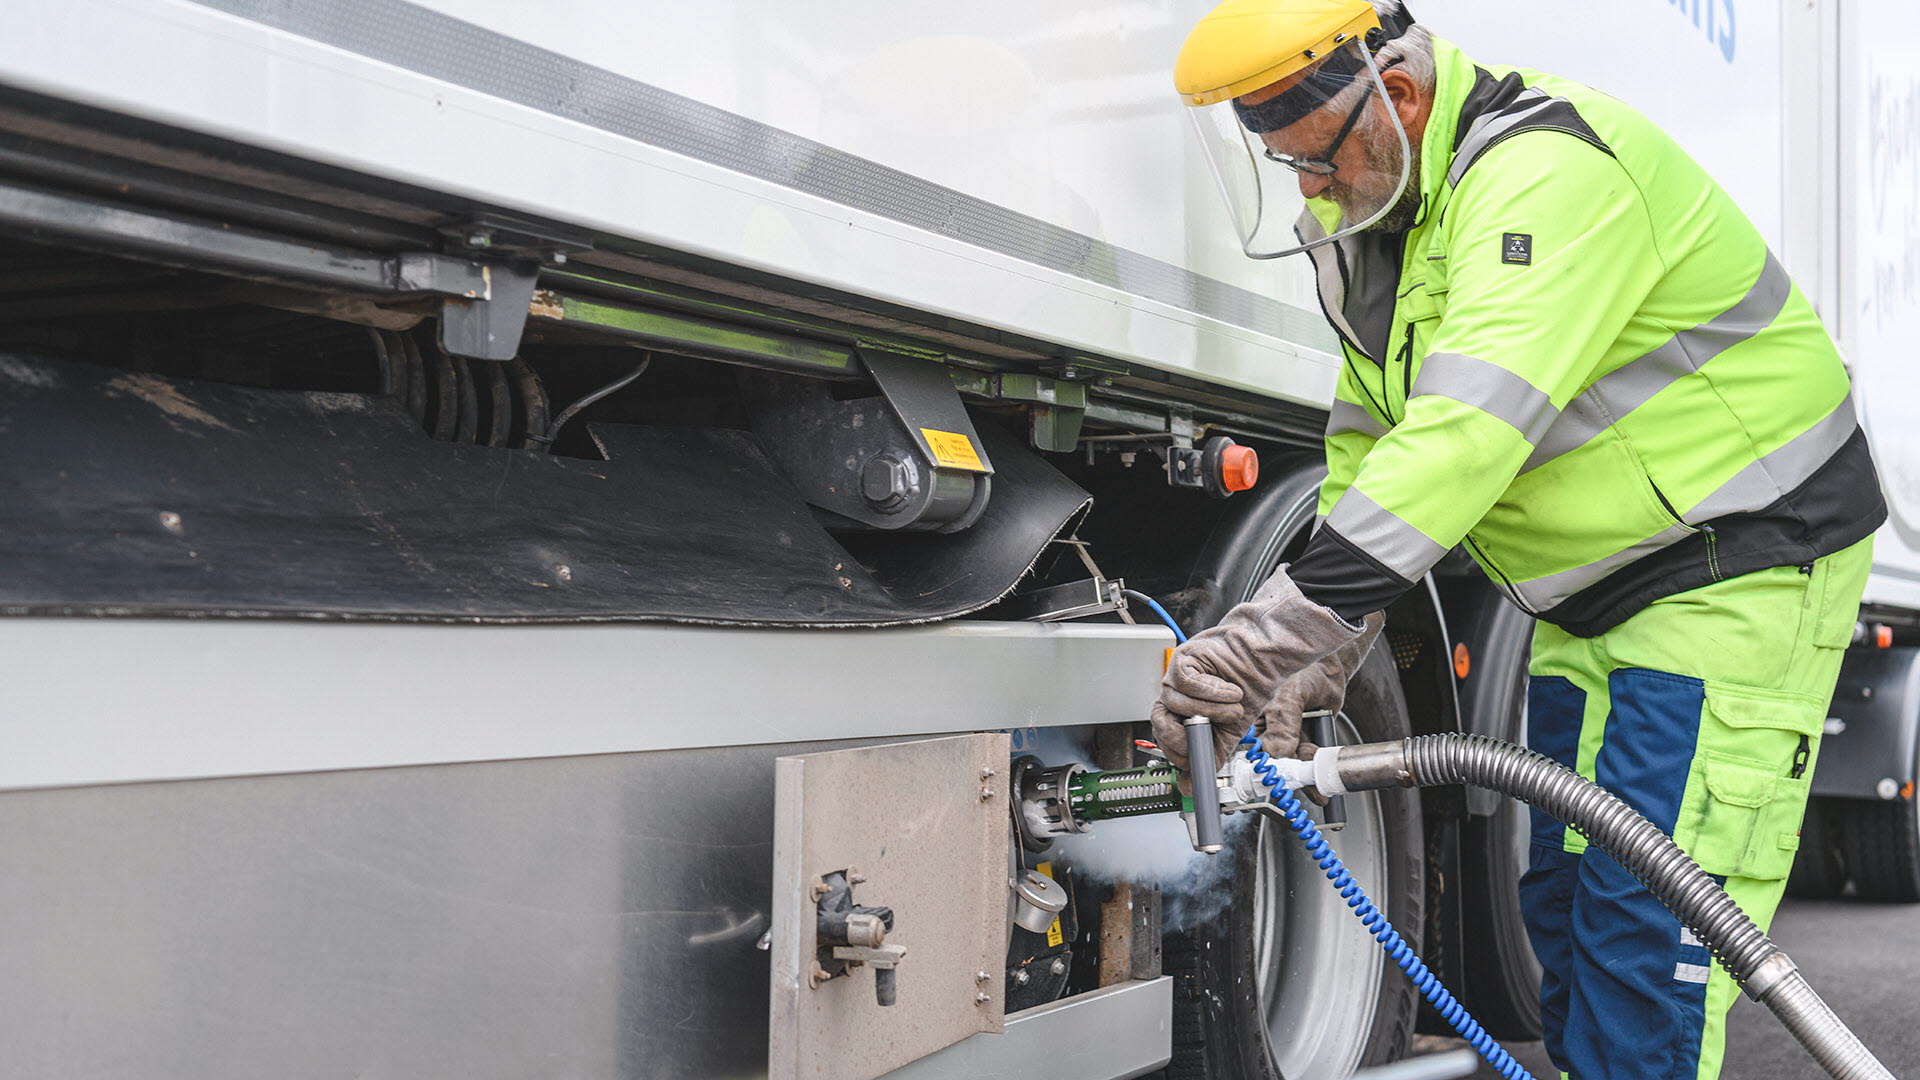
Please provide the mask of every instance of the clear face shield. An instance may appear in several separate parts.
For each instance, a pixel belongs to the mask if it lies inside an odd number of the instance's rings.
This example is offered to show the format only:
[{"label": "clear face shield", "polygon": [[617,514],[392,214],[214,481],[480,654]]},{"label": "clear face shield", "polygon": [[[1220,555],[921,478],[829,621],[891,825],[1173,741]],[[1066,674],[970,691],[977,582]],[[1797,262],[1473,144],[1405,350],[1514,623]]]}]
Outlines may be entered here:
[{"label": "clear face shield", "polygon": [[1271,260],[1304,251],[1374,227],[1399,205],[1410,183],[1411,155],[1409,141],[1370,51],[1358,39],[1337,48],[1315,67],[1238,98],[1188,110],[1247,256]]}]

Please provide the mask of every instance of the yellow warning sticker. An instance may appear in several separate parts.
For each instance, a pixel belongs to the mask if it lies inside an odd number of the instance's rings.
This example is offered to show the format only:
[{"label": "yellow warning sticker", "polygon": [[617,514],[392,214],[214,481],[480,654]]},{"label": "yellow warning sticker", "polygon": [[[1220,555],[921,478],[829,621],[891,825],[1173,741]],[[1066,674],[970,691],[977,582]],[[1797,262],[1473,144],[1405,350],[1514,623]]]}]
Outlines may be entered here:
[{"label": "yellow warning sticker", "polygon": [[[1057,916],[1050,925],[1046,933],[1046,939],[1049,947],[1057,947],[1063,943],[1064,937],[1061,919]],[[1037,863],[1035,868],[1043,875],[1052,878],[1052,867],[1050,862]]]},{"label": "yellow warning sticker", "polygon": [[923,428],[921,432],[925,438],[937,464],[944,466],[982,472],[986,471],[983,461],[969,437],[963,434]]}]

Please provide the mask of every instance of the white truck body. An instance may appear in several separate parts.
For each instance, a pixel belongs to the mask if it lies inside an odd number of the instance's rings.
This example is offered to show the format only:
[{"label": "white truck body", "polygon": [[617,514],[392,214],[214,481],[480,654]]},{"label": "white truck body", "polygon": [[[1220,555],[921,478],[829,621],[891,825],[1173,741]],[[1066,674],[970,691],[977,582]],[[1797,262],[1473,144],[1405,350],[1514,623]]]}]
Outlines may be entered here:
[{"label": "white truck body", "polygon": [[[595,229],[1302,404],[1327,405],[1337,367],[1302,260],[1258,263],[1238,254],[1167,76],[1171,53],[1205,4],[951,5],[776,5],[737,0],[692,8],[571,0],[530,10],[503,0],[369,0],[305,8],[246,0],[15,0],[12,31],[0,42],[0,82]],[[1920,607],[1920,436],[1913,428],[1920,392],[1901,368],[1920,318],[1912,260],[1920,186],[1914,167],[1912,58],[1920,16],[1893,0],[1847,6],[1754,0],[1539,5],[1521,0],[1426,0],[1415,14],[1478,57],[1579,78],[1642,109],[1676,136],[1738,199],[1816,302],[1853,363],[1894,517],[1880,538],[1870,601]]]}]

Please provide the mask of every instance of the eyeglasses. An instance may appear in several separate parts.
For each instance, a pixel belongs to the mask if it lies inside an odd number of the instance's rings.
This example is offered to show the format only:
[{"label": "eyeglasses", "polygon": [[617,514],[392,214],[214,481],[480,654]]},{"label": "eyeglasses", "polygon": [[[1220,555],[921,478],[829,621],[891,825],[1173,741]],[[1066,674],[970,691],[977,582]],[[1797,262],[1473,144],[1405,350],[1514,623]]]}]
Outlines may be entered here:
[{"label": "eyeglasses", "polygon": [[1269,148],[1264,151],[1268,160],[1287,167],[1296,172],[1319,176],[1334,176],[1340,168],[1333,160],[1357,124],[1373,93],[1373,87],[1369,85],[1360,100],[1350,112],[1335,138],[1323,153],[1315,157],[1305,158],[1285,154]]}]

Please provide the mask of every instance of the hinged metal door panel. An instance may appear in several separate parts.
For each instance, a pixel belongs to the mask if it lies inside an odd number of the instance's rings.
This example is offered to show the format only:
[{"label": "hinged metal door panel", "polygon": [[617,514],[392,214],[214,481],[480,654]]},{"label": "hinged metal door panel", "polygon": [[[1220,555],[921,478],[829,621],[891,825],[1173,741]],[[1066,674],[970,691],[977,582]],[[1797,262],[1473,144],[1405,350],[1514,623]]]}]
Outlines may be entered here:
[{"label": "hinged metal door panel", "polygon": [[[777,760],[769,1070],[772,1080],[868,1080],[975,1033],[1004,1031],[1003,972],[1007,933],[1009,827],[1004,783],[1010,745],[1007,735],[985,733],[783,758]],[[854,904],[891,907],[895,922],[885,941],[906,947],[897,967],[897,1003],[883,1008],[876,1001],[875,971],[865,965],[820,982],[817,932],[819,887],[836,872],[852,879]]]}]

